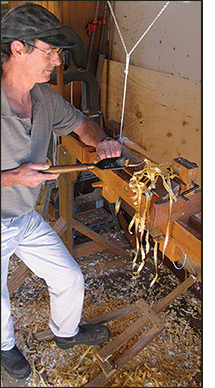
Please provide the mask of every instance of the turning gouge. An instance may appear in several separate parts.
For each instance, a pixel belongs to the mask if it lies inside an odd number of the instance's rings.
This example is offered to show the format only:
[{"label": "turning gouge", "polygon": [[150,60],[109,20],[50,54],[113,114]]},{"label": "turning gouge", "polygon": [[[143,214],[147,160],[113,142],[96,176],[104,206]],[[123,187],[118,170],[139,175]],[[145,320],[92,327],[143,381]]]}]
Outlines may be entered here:
[{"label": "turning gouge", "polygon": [[128,167],[133,167],[137,165],[135,164],[131,164],[128,159],[123,156],[119,156],[121,157],[108,158],[100,160],[98,163],[94,164],[81,164],[71,165],[51,166],[51,167],[47,169],[42,171],[44,173],[55,173],[57,174],[62,173],[75,172],[92,170],[96,168],[98,168],[102,170],[113,170],[122,169]]}]

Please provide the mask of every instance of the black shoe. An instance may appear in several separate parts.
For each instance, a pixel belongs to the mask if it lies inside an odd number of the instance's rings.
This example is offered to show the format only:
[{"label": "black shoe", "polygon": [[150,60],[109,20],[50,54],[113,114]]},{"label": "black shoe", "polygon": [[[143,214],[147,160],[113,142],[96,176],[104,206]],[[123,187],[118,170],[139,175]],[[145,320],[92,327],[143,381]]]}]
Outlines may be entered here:
[{"label": "black shoe", "polygon": [[1,363],[4,368],[8,374],[12,377],[16,379],[24,379],[28,377],[30,375],[31,371],[31,367],[27,360],[26,360],[22,354],[15,345],[11,350],[5,351],[1,351]]},{"label": "black shoe", "polygon": [[59,337],[55,336],[54,339],[57,345],[60,349],[67,349],[71,348],[75,345],[81,344],[92,345],[101,344],[106,341],[110,338],[110,332],[108,328],[106,326],[98,324],[86,324],[84,325],[80,325],[79,327],[79,331],[75,336],[71,337]]}]

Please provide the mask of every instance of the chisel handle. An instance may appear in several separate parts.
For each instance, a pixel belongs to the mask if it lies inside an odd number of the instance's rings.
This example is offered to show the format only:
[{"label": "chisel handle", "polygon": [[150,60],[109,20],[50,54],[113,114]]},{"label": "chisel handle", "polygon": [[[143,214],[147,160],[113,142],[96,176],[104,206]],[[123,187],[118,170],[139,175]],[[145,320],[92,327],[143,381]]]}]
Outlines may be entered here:
[{"label": "chisel handle", "polygon": [[94,169],[97,166],[93,165],[87,165],[81,164],[79,165],[66,165],[56,166],[52,166],[48,169],[41,171],[45,173],[59,174],[64,173],[75,172],[86,171]]}]

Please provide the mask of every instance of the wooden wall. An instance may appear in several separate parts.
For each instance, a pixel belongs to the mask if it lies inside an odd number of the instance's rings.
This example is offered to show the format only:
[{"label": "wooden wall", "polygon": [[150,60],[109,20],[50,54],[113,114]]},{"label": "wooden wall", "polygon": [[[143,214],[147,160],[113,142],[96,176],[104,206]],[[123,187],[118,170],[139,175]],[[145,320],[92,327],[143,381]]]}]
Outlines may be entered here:
[{"label": "wooden wall", "polygon": [[[171,163],[174,158],[181,156],[195,162],[201,167],[201,84],[181,78],[129,65],[129,71],[123,135],[134,141],[152,153]],[[96,1],[32,1],[45,7],[55,14],[63,23],[75,29],[83,39],[86,56],[88,56],[91,38],[87,33],[87,23],[91,23],[94,19],[96,7]],[[122,105],[124,78],[124,64],[106,60],[101,87],[101,110],[105,115],[105,120],[114,119],[120,122]],[[80,108],[80,83],[73,83],[75,97],[73,101],[76,107]],[[99,45],[100,32],[97,32],[94,47],[93,59],[95,58]],[[64,97],[70,102],[70,86],[64,84]],[[108,53],[107,40],[107,27],[106,30],[103,53]],[[98,17],[102,19],[104,2],[100,2],[99,13]],[[9,1],[9,8],[24,2],[22,1]],[[202,180],[199,172],[198,183]],[[92,60],[91,71],[94,72]]]},{"label": "wooden wall", "polygon": [[[97,1],[31,1],[29,2],[36,3],[46,8],[51,12],[55,14],[64,25],[71,27],[79,34],[83,41],[85,49],[86,65],[90,47],[91,37],[87,33],[87,27],[88,23],[92,23],[94,19],[96,10],[96,5]],[[99,49],[100,33],[98,29],[95,35],[93,54],[90,69],[95,75],[95,63],[96,57]],[[73,101],[75,106],[78,108],[80,107],[80,101],[81,89],[80,82],[73,82],[74,99]],[[108,21],[106,24],[103,51],[104,54],[108,54],[108,46],[107,42],[108,38]],[[64,85],[64,91],[63,96],[70,102],[70,85]],[[98,14],[98,19],[103,18],[104,7],[105,1],[100,1],[99,9]],[[19,4],[24,3],[30,1],[13,1],[9,1],[9,9]]]},{"label": "wooden wall", "polygon": [[[196,162],[201,170],[201,85],[202,84],[177,77],[160,73],[130,65],[129,68],[126,101],[123,134],[131,140],[137,143],[149,152],[160,157],[165,161],[171,164],[173,159],[181,156],[193,162]],[[120,122],[121,117],[124,82],[124,73],[125,65],[118,62],[106,60],[102,78],[101,93],[101,110],[104,114],[106,120],[113,119]],[[198,180],[199,184],[201,181],[201,175],[199,171]]]}]

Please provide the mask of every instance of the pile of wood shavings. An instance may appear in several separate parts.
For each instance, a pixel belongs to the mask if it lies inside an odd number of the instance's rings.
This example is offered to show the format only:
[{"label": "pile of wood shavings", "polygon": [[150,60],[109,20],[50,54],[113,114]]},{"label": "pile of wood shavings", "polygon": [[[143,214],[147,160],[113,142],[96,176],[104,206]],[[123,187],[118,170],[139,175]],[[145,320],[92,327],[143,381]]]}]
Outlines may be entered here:
[{"label": "pile of wood shavings", "polygon": [[[103,386],[134,387],[182,387],[199,386],[193,378],[199,369],[201,353],[201,345],[200,326],[194,329],[193,322],[200,320],[201,303],[187,290],[183,295],[168,307],[161,315],[165,323],[165,329],[162,334],[149,345],[112,378],[107,381]],[[58,349],[53,341],[40,342],[34,341],[34,347],[28,347],[26,339],[30,333],[48,329],[49,313],[49,298],[47,288],[44,281],[31,274],[13,295],[11,301],[17,344],[31,364],[33,372],[26,381],[25,386],[34,387],[46,386],[57,387],[80,387],[85,385],[101,372],[100,368],[91,350],[86,345],[80,345],[66,351]],[[100,268],[111,260],[119,258],[107,250],[78,260],[85,277],[86,288],[83,312],[83,318],[88,319],[126,306],[143,297],[151,307],[156,301],[161,299],[175,287],[179,282],[167,268],[163,268],[158,282],[153,288],[149,290],[150,276],[154,261],[147,260],[142,276],[134,281],[130,272],[130,262],[126,265],[122,262],[122,267],[116,270],[112,268],[98,272],[94,271],[95,266],[90,264],[99,263]],[[122,330],[135,321],[139,317],[138,313],[107,323],[113,336],[120,334]],[[141,333],[138,333],[114,355],[113,359],[117,357],[130,346],[135,343]],[[114,233],[113,237],[122,241],[120,233]],[[14,258],[13,268],[17,265]],[[192,314],[194,321],[190,320]]]}]

